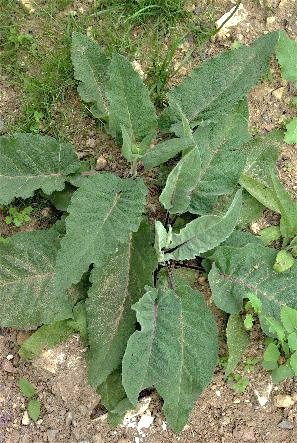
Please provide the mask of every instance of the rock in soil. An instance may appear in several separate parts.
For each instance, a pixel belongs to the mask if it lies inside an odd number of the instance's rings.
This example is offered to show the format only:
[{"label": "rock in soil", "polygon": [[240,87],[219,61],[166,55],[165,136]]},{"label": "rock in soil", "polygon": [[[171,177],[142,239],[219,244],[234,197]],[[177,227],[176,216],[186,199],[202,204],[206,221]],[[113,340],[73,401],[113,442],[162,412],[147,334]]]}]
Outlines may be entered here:
[{"label": "rock in soil", "polygon": [[282,429],[286,429],[290,430],[294,428],[294,427],[293,423],[287,420],[285,420],[281,421],[278,425],[278,427]]},{"label": "rock in soil", "polygon": [[289,395],[279,394],[274,397],[274,405],[277,407],[288,408],[294,405],[295,402],[294,402],[293,398]]}]

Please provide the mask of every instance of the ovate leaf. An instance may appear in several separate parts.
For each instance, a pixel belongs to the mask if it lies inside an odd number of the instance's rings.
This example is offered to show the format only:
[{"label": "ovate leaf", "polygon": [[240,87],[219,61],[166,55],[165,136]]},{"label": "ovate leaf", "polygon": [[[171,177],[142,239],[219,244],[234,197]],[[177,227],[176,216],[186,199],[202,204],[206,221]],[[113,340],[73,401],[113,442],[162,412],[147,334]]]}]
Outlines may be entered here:
[{"label": "ovate leaf", "polygon": [[95,117],[105,119],[108,112],[108,104],[106,96],[106,85],[109,77],[108,72],[108,68],[110,61],[103,53],[98,44],[77,31],[72,34],[72,46],[71,51],[72,61],[74,68],[74,74],[76,79],[80,81],[78,88],[78,91],[83,101],[94,104],[92,109],[91,109]]},{"label": "ovate leaf", "polygon": [[171,116],[173,120],[179,120],[179,117],[175,110],[178,102],[183,113],[189,121],[192,127],[195,127],[200,121],[212,118],[218,120],[218,113],[227,112],[235,106],[259,80],[266,71],[269,65],[269,61],[277,40],[278,33],[270,33],[259,38],[255,43],[248,47],[244,46],[236,50],[231,50],[203,63],[200,67],[192,71],[191,75],[185,78],[182,83],[169,92],[169,111],[167,111]]},{"label": "ovate leaf", "polygon": [[[295,308],[297,307],[297,296],[296,289],[297,267],[296,262],[290,270],[284,273],[278,273],[273,270],[273,265],[278,251],[252,243],[240,248],[234,248],[222,247],[218,248],[213,257],[215,262],[209,274],[209,281],[211,288],[214,301],[219,308],[229,313],[235,313],[239,312],[242,306],[242,300],[249,297],[250,291],[259,298],[262,304],[261,311],[261,316],[279,319],[281,307],[285,305]],[[261,325],[265,326],[265,319]],[[266,325],[266,332],[269,327]]]},{"label": "ovate leaf", "polygon": [[240,178],[240,184],[256,199],[265,206],[274,211],[280,212],[276,196],[274,190],[272,189],[272,185],[270,172],[271,168],[275,168],[276,161],[282,144],[283,136],[280,131],[275,131],[263,137],[260,137],[255,139],[247,145],[248,154],[245,168]]},{"label": "ovate leaf", "polygon": [[293,82],[297,85],[297,44],[294,40],[289,38],[285,31],[281,31],[283,32],[279,32],[279,37],[278,42],[276,48],[276,55],[281,68],[281,73],[283,78],[288,81]]},{"label": "ovate leaf", "polygon": [[32,196],[34,191],[41,188],[45,193],[49,194],[57,190],[62,190],[67,179],[67,175],[75,172],[79,169],[80,165],[72,145],[60,142],[51,137],[31,134],[19,134],[12,136],[0,136],[0,204],[8,204],[16,197],[28,198]]},{"label": "ovate leaf", "polygon": [[249,338],[244,326],[241,316],[238,314],[231,314],[229,318],[226,330],[228,351],[228,358],[227,365],[225,371],[225,378],[229,375],[234,371],[240,360],[246,348],[249,343]]},{"label": "ovate leaf", "polygon": [[200,293],[192,289],[181,280],[176,280],[176,292],[170,289],[156,289],[150,288],[140,301],[134,305],[141,328],[130,337],[123,360],[123,384],[128,397],[132,404],[136,405],[139,392],[146,387],[155,386],[159,393],[164,398],[164,412],[168,423],[175,432],[180,432],[186,424],[188,416],[197,398],[210,381],[217,361],[217,349],[218,343],[216,326],[213,316]]},{"label": "ovate leaf", "polygon": [[129,337],[134,331],[136,322],[135,313],[131,308],[132,304],[138,301],[143,294],[145,285],[152,284],[153,280],[153,273],[157,266],[156,254],[152,245],[152,239],[149,226],[143,222],[138,232],[129,236],[128,243],[118,246],[118,252],[107,258],[103,261],[100,267],[94,267],[91,274],[92,285],[86,303],[88,318],[88,335],[89,349],[88,358],[90,383],[95,387],[104,382],[108,375],[119,366]]},{"label": "ovate leaf", "polygon": [[293,333],[291,332],[297,331],[297,310],[286,306],[282,308],[281,313],[281,319],[284,327],[288,333]]},{"label": "ovate leaf", "polygon": [[58,233],[53,229],[18,234],[0,243],[0,327],[11,327],[25,329],[33,329],[42,324],[49,324],[72,316],[72,310],[66,291],[55,288],[55,279],[56,275],[55,266],[56,255],[59,248]]},{"label": "ovate leaf", "polygon": [[200,217],[187,224],[185,228],[181,229],[178,234],[172,233],[172,240],[165,255],[165,260],[186,260],[194,258],[200,254],[212,249],[217,246],[229,237],[235,228],[240,213],[241,201],[241,190],[238,190],[228,210],[224,216],[208,215]]},{"label": "ovate leaf", "polygon": [[140,77],[133,68],[129,61],[120,55],[114,54],[112,58],[109,70],[110,76],[107,90],[109,101],[109,130],[115,136],[121,136],[122,131],[120,127],[124,127],[131,138],[133,144],[139,143],[146,139],[146,148],[148,147],[155,133],[157,125],[157,121],[155,109],[149,97],[149,93]]},{"label": "ovate leaf", "polygon": [[62,239],[61,246],[57,259],[57,278],[58,286],[66,288],[70,287],[72,283],[77,283],[91,263],[100,267],[105,256],[115,254],[119,244],[127,242],[129,233],[137,231],[140,223],[142,214],[144,210],[145,198],[147,191],[142,180],[123,179],[108,173],[101,173],[89,178],[73,195],[70,206],[68,208],[69,215],[66,220],[66,236]]},{"label": "ovate leaf", "polygon": [[171,213],[181,213],[186,212],[190,202],[192,192],[199,182],[201,163],[200,155],[198,147],[196,146],[182,158],[170,173],[167,179],[165,188],[163,190],[160,196],[160,201],[165,208]]},{"label": "ovate leaf", "polygon": [[179,153],[193,147],[195,143],[192,138],[188,137],[183,137],[179,138],[175,138],[162,142],[158,144],[152,149],[148,150],[143,157],[144,166],[146,170],[153,168],[161,164],[166,162],[177,155]]},{"label": "ovate leaf", "polygon": [[28,413],[30,418],[35,422],[37,421],[40,415],[41,409],[41,403],[39,399],[33,399],[31,400],[30,400],[27,407]]},{"label": "ovate leaf", "polygon": [[19,383],[19,387],[22,394],[24,396],[28,398],[32,398],[36,396],[37,394],[37,392],[33,385],[26,379],[24,378],[20,378]]}]

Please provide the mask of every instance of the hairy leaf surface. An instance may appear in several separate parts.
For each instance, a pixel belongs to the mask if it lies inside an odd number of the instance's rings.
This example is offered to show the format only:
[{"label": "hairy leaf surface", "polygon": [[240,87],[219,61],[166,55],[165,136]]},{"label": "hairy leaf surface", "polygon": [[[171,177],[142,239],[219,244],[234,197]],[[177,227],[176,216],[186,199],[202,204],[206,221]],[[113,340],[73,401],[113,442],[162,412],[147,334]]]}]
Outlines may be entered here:
[{"label": "hairy leaf surface", "polygon": [[286,305],[295,308],[297,307],[297,294],[296,289],[297,267],[296,261],[290,270],[282,273],[278,273],[273,270],[273,265],[278,251],[255,244],[248,244],[244,247],[238,248],[222,247],[218,248],[213,257],[214,261],[212,269],[209,274],[209,281],[215,303],[221,309],[229,313],[237,313],[241,310],[243,298],[248,298],[251,292],[262,301],[261,315],[264,317],[270,317],[279,318],[281,306]]},{"label": "hairy leaf surface", "polygon": [[150,288],[140,301],[134,305],[141,328],[130,337],[123,361],[123,384],[128,397],[132,404],[136,405],[139,392],[146,387],[155,386],[159,393],[164,398],[164,413],[169,424],[175,432],[180,432],[186,424],[188,416],[197,398],[210,381],[217,361],[217,348],[218,344],[216,324],[212,315],[201,295],[198,291],[192,289],[181,280],[177,280],[176,292],[170,289],[156,289]]},{"label": "hairy leaf surface", "polygon": [[148,147],[155,133],[157,125],[157,121],[155,109],[149,97],[149,93],[140,77],[133,68],[129,61],[118,54],[114,54],[110,66],[110,78],[108,84],[107,92],[109,100],[109,130],[115,136],[121,136],[122,132],[121,127],[125,127],[133,143],[141,142],[143,139],[147,139],[147,147]]},{"label": "hairy leaf surface", "polygon": [[[175,103],[179,104],[184,114],[189,121],[192,127],[196,127],[199,121],[210,119],[218,120],[218,112],[221,113],[228,111],[234,107],[259,80],[266,71],[268,67],[270,57],[274,49],[278,35],[277,33],[271,33],[261,37],[248,47],[242,47],[238,49],[225,52],[214,58],[205,62],[199,67],[192,71],[191,75],[185,78],[181,84],[169,92],[169,110],[166,114],[171,113],[172,118],[179,119],[175,111]],[[175,102],[171,107],[171,101]]]},{"label": "hairy leaf surface", "polygon": [[65,143],[61,143],[51,137],[31,134],[17,134],[13,136],[0,136],[0,204],[8,204],[16,197],[28,198],[32,196],[35,190],[42,189],[45,193],[49,194],[56,190],[62,190],[67,179],[67,175],[75,172],[79,169],[80,165],[72,145]]},{"label": "hairy leaf surface", "polygon": [[223,114],[219,122],[200,127],[195,131],[193,136],[196,144],[199,148],[201,159],[201,172],[199,181],[193,193],[190,209],[191,212],[196,213],[201,211],[200,207],[205,198],[217,196],[232,192],[235,188],[245,165],[246,157],[246,149],[242,149],[241,145],[245,143],[250,139],[250,135],[248,131],[248,112],[247,101],[243,100],[229,113]]},{"label": "hairy leaf surface", "polygon": [[119,246],[118,252],[105,259],[100,266],[93,269],[91,275],[92,286],[90,290],[86,304],[88,316],[88,333],[89,351],[88,358],[90,383],[95,387],[102,383],[106,378],[121,362],[129,336],[134,332],[136,320],[135,313],[131,308],[132,304],[138,301],[144,293],[144,287],[153,283],[153,273],[157,266],[156,254],[152,245],[152,236],[148,225],[143,222],[138,232],[130,236],[127,243]]},{"label": "hairy leaf surface", "polygon": [[183,137],[179,138],[175,138],[162,142],[158,144],[152,149],[147,151],[143,157],[144,166],[146,170],[153,168],[161,164],[166,162],[177,155],[179,153],[190,148],[194,147],[194,140],[190,137]]},{"label": "hairy leaf surface", "polygon": [[70,287],[72,283],[77,283],[90,264],[101,266],[104,257],[116,253],[119,244],[127,242],[129,233],[137,231],[139,226],[144,208],[147,190],[141,179],[123,179],[108,173],[100,173],[88,178],[73,195],[68,211],[69,215],[66,220],[66,235],[61,242],[61,247],[57,259],[57,278],[58,286],[65,288]]},{"label": "hairy leaf surface", "polygon": [[248,334],[246,332],[241,316],[238,314],[231,314],[229,318],[226,330],[228,351],[228,357],[227,366],[225,370],[225,378],[229,375],[234,371],[240,360],[249,342]]},{"label": "hairy leaf surface", "polygon": [[256,199],[265,206],[280,213],[275,193],[272,189],[272,184],[270,174],[270,169],[274,168],[280,151],[283,138],[283,135],[281,131],[274,131],[264,137],[258,138],[252,141],[247,148],[248,150],[248,155],[245,168],[240,178],[240,184]]},{"label": "hairy leaf surface", "polygon": [[166,185],[160,196],[160,201],[165,208],[171,213],[181,213],[186,212],[190,202],[192,192],[199,182],[201,166],[201,161],[198,147],[197,146],[189,151],[178,163],[172,170],[167,178]]},{"label": "hairy leaf surface", "polygon": [[32,329],[42,324],[49,324],[72,316],[72,310],[66,291],[55,289],[55,260],[59,245],[57,232],[54,228],[46,231],[42,230],[28,233],[22,233],[0,241],[0,327],[12,327],[26,329]]},{"label": "hairy leaf surface", "polygon": [[278,42],[276,48],[276,55],[281,68],[281,73],[283,78],[288,81],[293,82],[297,85],[297,42],[289,38],[285,31],[279,33],[279,37]]},{"label": "hairy leaf surface", "polygon": [[172,240],[165,256],[165,260],[188,260],[194,258],[200,254],[212,249],[217,246],[229,237],[235,228],[240,213],[241,203],[241,190],[238,190],[228,210],[224,216],[208,215],[200,217],[187,224],[185,228],[181,229],[179,234],[172,233]]},{"label": "hairy leaf surface", "polygon": [[108,72],[110,61],[103,53],[99,45],[82,34],[78,32],[74,32],[72,35],[72,46],[71,51],[72,61],[74,68],[74,74],[76,79],[80,81],[78,88],[78,91],[83,101],[94,104],[92,111],[95,117],[105,119],[108,113],[108,104],[106,96],[106,85],[109,77]]}]

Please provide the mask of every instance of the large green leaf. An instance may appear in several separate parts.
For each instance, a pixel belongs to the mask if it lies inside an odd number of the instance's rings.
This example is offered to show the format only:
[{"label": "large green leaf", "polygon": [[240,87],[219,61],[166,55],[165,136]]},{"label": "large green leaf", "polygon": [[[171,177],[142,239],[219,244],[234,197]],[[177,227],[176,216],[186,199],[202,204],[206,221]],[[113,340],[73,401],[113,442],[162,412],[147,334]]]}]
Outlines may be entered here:
[{"label": "large green leaf", "polygon": [[119,244],[127,242],[129,233],[137,231],[139,226],[144,208],[147,191],[141,179],[122,179],[109,173],[100,173],[88,178],[73,195],[68,211],[69,215],[66,220],[66,235],[61,242],[61,247],[57,259],[57,278],[58,286],[65,288],[70,287],[72,283],[77,283],[91,264],[101,266],[103,258],[116,253]]},{"label": "large green leaf", "polygon": [[145,147],[143,145],[143,150],[149,146],[156,130],[157,124],[155,109],[149,97],[149,93],[140,77],[133,68],[129,61],[120,55],[114,54],[111,61],[110,68],[110,78],[108,84],[107,92],[109,100],[109,130],[115,136],[121,136],[123,126],[131,138],[132,143],[139,143],[146,139]]},{"label": "large green leaf", "polygon": [[273,270],[273,265],[276,259],[277,251],[260,245],[251,243],[241,248],[231,247],[219,247],[212,258],[214,261],[212,268],[209,274],[209,281],[211,288],[214,301],[219,308],[229,313],[237,313],[241,310],[243,298],[248,298],[251,293],[258,297],[262,303],[261,315],[264,317],[270,317],[279,318],[281,306],[286,305],[295,308],[297,307],[297,294],[296,289],[297,267],[296,261],[290,270],[282,273],[278,273]]},{"label": "large green leaf", "polygon": [[[209,119],[219,120],[218,114],[228,111],[234,107],[258,81],[268,68],[270,57],[274,49],[278,35],[277,33],[271,33],[261,37],[249,47],[242,47],[238,49],[225,52],[205,62],[199,67],[192,71],[191,75],[185,78],[181,84],[169,92],[169,108],[166,113],[168,118],[168,113],[171,117],[171,121],[179,120],[179,115],[175,112],[177,102],[180,106],[182,111],[189,121],[193,128],[201,121]],[[181,125],[174,127],[175,131]]]},{"label": "large green leaf", "polygon": [[226,377],[232,373],[235,369],[239,362],[246,348],[249,343],[249,338],[244,326],[241,316],[238,314],[231,314],[228,320],[226,331],[228,351],[228,358],[227,365],[225,371],[225,375]]},{"label": "large green leaf", "polygon": [[131,309],[131,305],[138,301],[143,294],[145,285],[153,284],[153,273],[157,266],[156,254],[152,245],[152,238],[148,225],[143,222],[138,232],[129,236],[129,241],[118,248],[118,252],[105,259],[99,267],[94,267],[91,274],[92,285],[86,303],[88,318],[88,335],[89,351],[88,355],[90,383],[95,387],[104,382],[106,378],[121,362],[129,336],[134,332],[136,321],[135,313]]},{"label": "large green leaf", "polygon": [[240,147],[250,139],[250,135],[248,131],[248,113],[247,100],[242,100],[231,112],[222,115],[219,122],[200,127],[195,131],[193,136],[196,144],[199,148],[201,159],[201,172],[199,181],[192,195],[190,211],[196,213],[201,211],[201,204],[206,198],[221,195],[232,192],[235,188],[245,165],[247,150]]},{"label": "large green leaf", "polygon": [[32,329],[42,324],[49,324],[72,316],[72,310],[66,291],[55,289],[55,260],[59,246],[58,235],[55,229],[43,230],[27,233],[21,233],[6,239],[0,239],[0,327],[11,327],[25,329]]},{"label": "large green leaf", "polygon": [[177,164],[170,173],[167,179],[165,187],[160,196],[160,201],[165,208],[171,213],[184,213],[188,208],[190,201],[192,192],[199,182],[201,169],[201,161],[198,147],[197,146],[189,151]]},{"label": "large green leaf", "polygon": [[38,189],[42,189],[45,193],[49,194],[56,190],[62,190],[67,179],[67,175],[75,172],[79,169],[80,165],[72,145],[60,142],[51,137],[31,134],[17,134],[13,136],[0,136],[0,204],[8,204],[16,197],[28,198],[33,195],[33,192]]},{"label": "large green leaf", "polygon": [[158,144],[152,149],[147,151],[143,157],[144,166],[146,170],[150,169],[168,161],[182,151],[186,150],[190,148],[194,147],[195,143],[191,137],[182,137],[180,138],[175,138],[162,142]]},{"label": "large green leaf", "polygon": [[287,36],[286,31],[279,32],[279,37],[278,42],[276,48],[276,55],[281,68],[281,73],[283,78],[288,81],[293,82],[297,85],[297,42]]},{"label": "large green leaf", "polygon": [[199,217],[187,224],[185,228],[181,229],[178,234],[174,233],[172,234],[172,238],[164,257],[165,260],[187,260],[192,259],[201,254],[217,246],[229,237],[235,228],[240,213],[241,203],[241,190],[238,190],[228,210],[224,216],[208,215]]},{"label": "large green leaf", "polygon": [[137,319],[141,326],[141,331],[137,331],[130,337],[123,360],[123,384],[128,397],[132,404],[136,405],[139,392],[143,389],[154,385],[164,400],[164,413],[169,424],[175,432],[180,432],[186,424],[189,414],[197,398],[210,381],[217,361],[217,349],[218,345],[217,332],[215,321],[202,296],[198,291],[192,289],[181,280],[176,280],[176,291],[170,290],[148,288],[146,293],[139,302],[134,305],[137,315]]},{"label": "large green leaf", "polygon": [[270,173],[270,169],[275,167],[276,161],[282,145],[283,135],[281,131],[275,131],[263,137],[256,138],[247,146],[248,154],[245,168],[240,178],[240,184],[256,199],[265,206],[274,211],[280,212],[275,192],[273,191]]},{"label": "large green leaf", "polygon": [[108,72],[108,68],[110,61],[103,53],[98,44],[77,31],[72,34],[72,46],[71,51],[72,61],[74,68],[74,74],[76,79],[80,81],[78,88],[78,91],[83,101],[94,104],[92,109],[91,109],[95,117],[105,119],[108,113],[108,104],[105,91],[107,82],[109,77]]}]

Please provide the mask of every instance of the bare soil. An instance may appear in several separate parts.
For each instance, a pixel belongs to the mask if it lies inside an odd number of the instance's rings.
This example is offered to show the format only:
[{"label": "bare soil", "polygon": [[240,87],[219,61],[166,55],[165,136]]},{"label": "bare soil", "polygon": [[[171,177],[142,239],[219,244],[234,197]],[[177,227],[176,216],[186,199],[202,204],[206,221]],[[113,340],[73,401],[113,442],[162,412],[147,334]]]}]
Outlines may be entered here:
[{"label": "bare soil", "polygon": [[[1,330],[0,335],[0,443],[78,442],[85,443],[118,443],[217,442],[233,443],[242,442],[297,442],[297,388],[295,379],[273,386],[269,374],[258,364],[253,366],[254,372],[247,372],[247,365],[242,363],[237,373],[249,378],[249,384],[243,394],[235,392],[224,378],[223,370],[218,366],[213,382],[197,401],[188,425],[179,436],[174,435],[167,427],[162,414],[160,401],[154,392],[142,399],[138,416],[130,416],[130,422],[113,429],[108,425],[106,416],[100,407],[100,398],[88,385],[84,356],[85,346],[79,337],[74,335],[66,342],[47,352],[31,363],[23,363],[18,356],[18,348],[27,336],[28,332]],[[204,49],[204,57],[209,57],[230,46],[236,41],[245,44],[251,43],[258,35],[272,30],[285,29],[291,37],[297,39],[297,4],[295,0],[248,0],[243,3],[244,10],[241,21],[218,34]],[[104,169],[125,176],[128,166],[120,156],[117,145],[98,128],[92,119],[84,115],[80,103],[74,93],[65,104],[57,104],[56,121],[64,120],[63,106],[69,107],[65,124],[65,137],[74,143],[81,158],[95,160],[103,155],[106,162]],[[290,103],[294,91],[294,87],[281,79],[276,63],[271,63],[272,79],[264,81],[254,89],[249,98],[251,117],[251,128],[256,132],[264,133],[283,126],[285,120],[291,117],[295,112]],[[0,119],[10,123],[20,107],[21,91],[11,87],[8,79],[0,76]],[[42,404],[41,418],[35,423],[26,420],[26,401],[19,392],[18,383],[19,377],[25,377],[37,388]],[[296,146],[285,146],[279,162],[280,177],[297,198],[297,155]],[[264,346],[264,338],[256,327],[246,357],[261,358]],[[276,405],[275,398],[279,394],[289,394],[292,406],[282,408]],[[230,10],[233,2],[220,0],[219,5],[221,15]],[[153,189],[150,203],[152,215],[160,210],[153,195],[158,191]],[[154,418],[149,428],[141,427],[141,417],[150,415]],[[0,213],[2,234],[7,235],[11,233],[5,226]],[[201,54],[197,53],[192,65],[199,64]],[[193,1],[193,13],[199,9],[199,1]],[[223,333],[221,339],[221,355],[225,354]],[[204,287],[203,276],[197,276],[200,283]],[[224,318],[220,316],[219,321],[223,322]]]}]

